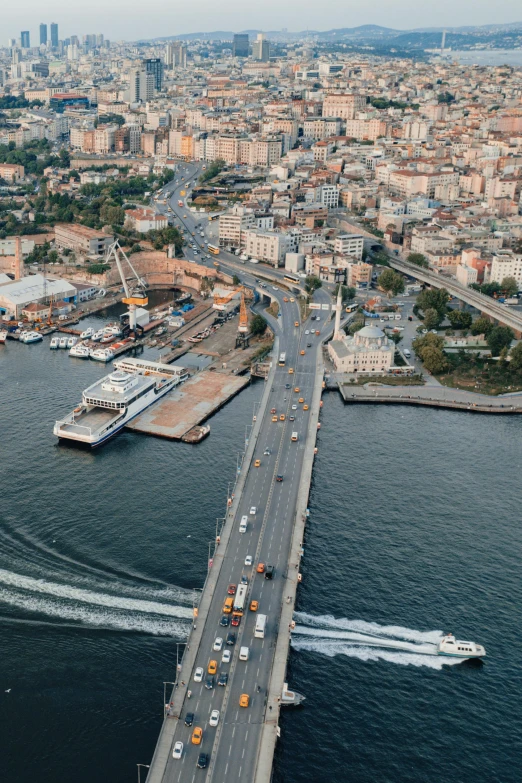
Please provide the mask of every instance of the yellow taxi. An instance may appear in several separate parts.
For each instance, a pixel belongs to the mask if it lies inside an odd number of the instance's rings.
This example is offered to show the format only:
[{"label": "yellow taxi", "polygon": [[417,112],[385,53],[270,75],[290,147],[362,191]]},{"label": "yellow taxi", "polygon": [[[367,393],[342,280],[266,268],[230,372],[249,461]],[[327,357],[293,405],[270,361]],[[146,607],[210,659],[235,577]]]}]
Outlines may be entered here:
[{"label": "yellow taxi", "polygon": [[309,409],[308,403],[307,405],[306,403],[303,407],[303,410],[306,411]]},{"label": "yellow taxi", "polygon": [[278,420],[277,415],[273,415],[275,416],[272,416],[272,422],[277,422]]},{"label": "yellow taxi", "polygon": [[192,744],[199,745],[201,744],[203,732],[202,728],[198,727],[195,727],[193,731],[191,740]]},{"label": "yellow taxi", "polygon": [[295,394],[296,393],[299,393],[300,391],[300,389],[297,385],[294,389]]},{"label": "yellow taxi", "polygon": [[291,303],[294,303],[295,302],[295,298],[291,297],[290,300]]},{"label": "yellow taxi", "polygon": [[241,694],[239,702],[239,706],[242,707],[248,707],[249,705],[249,695],[247,694]]},{"label": "yellow taxi", "polygon": [[217,669],[218,665],[216,660],[210,660],[209,664],[208,665],[208,674],[209,674],[213,675],[217,673]]},{"label": "yellow taxi", "polygon": [[258,609],[259,604],[257,600],[252,600],[250,604],[250,611],[256,612]]},{"label": "yellow taxi", "polygon": [[294,325],[295,327],[299,327],[299,322],[297,321],[295,321]]},{"label": "yellow taxi", "polygon": [[294,374],[294,369],[292,368],[291,367],[288,371],[289,374]]},{"label": "yellow taxi", "polygon": [[256,467],[260,467],[261,463],[261,461],[260,459],[256,459],[254,465]]},{"label": "yellow taxi", "polygon": [[285,414],[281,414],[280,417],[280,421],[285,421]]},{"label": "yellow taxi", "polygon": [[305,351],[304,349],[300,351],[300,355],[304,356],[305,355]]},{"label": "yellow taxi", "polygon": [[304,402],[304,398],[302,397],[301,396],[298,400],[299,403],[303,403]]}]

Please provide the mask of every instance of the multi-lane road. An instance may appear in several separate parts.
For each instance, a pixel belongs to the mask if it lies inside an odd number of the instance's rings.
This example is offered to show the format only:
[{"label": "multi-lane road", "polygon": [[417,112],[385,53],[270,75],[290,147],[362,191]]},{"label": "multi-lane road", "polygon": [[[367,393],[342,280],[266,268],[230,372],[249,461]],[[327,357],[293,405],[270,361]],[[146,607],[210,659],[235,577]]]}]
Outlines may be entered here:
[{"label": "multi-lane road", "polygon": [[[257,417],[255,445],[242,469],[246,473],[240,497],[227,521],[228,541],[205,616],[198,617],[198,623],[204,622],[197,650],[193,657],[189,678],[182,688],[184,696],[178,715],[165,721],[175,721],[175,729],[169,732],[170,753],[156,754],[147,780],[177,783],[200,781],[252,781],[255,775],[264,722],[276,716],[277,706],[270,703],[268,692],[279,628],[279,619],[285,596],[285,578],[289,568],[297,568],[297,563],[289,563],[292,533],[311,411],[304,408],[311,405],[317,365],[317,355],[325,335],[332,330],[328,312],[316,310],[319,320],[301,320],[298,303],[290,301],[291,295],[271,285],[269,294],[280,302],[281,317],[271,320],[278,339],[278,352],[286,354],[285,366],[278,366],[269,379]],[[238,627],[220,625],[229,585],[239,585],[243,577],[248,583],[246,605]],[[268,616],[264,638],[254,637],[256,618],[262,614]],[[256,570],[259,563],[275,568],[272,580]],[[237,269],[241,278],[255,286],[255,280],[246,269]],[[175,742],[183,742],[182,758],[172,758]],[[201,744],[192,744],[192,738],[196,726],[203,731]],[[206,770],[196,767],[201,753],[209,755]],[[184,183],[195,176],[195,166],[185,166]],[[210,725],[211,712],[219,711],[218,726]],[[240,647],[248,647],[248,660],[239,660]],[[248,519],[246,532],[239,532],[240,522],[245,515]],[[196,668],[203,668],[203,681],[194,681]],[[180,187],[178,182],[170,200],[177,203]],[[184,725],[187,713],[194,713],[192,726]],[[318,301],[328,302],[327,292],[318,291]],[[217,662],[217,674],[208,674],[211,661]],[[242,694],[248,694],[248,707],[239,706]],[[217,638],[223,639],[222,650],[213,650]],[[224,651],[231,651],[231,662],[223,662]],[[221,674],[228,675],[226,685],[218,685]],[[227,644],[228,633],[235,633],[235,643]],[[250,609],[252,600],[259,602],[257,612]],[[190,230],[189,213],[185,212],[186,227]],[[213,687],[207,688],[207,679],[212,676]]]}]

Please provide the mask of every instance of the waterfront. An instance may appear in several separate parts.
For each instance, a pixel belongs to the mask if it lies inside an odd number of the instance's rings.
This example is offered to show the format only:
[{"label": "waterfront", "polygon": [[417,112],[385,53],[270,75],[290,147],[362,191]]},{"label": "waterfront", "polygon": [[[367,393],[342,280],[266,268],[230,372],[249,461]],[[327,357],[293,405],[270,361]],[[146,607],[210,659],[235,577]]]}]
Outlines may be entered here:
[{"label": "waterfront", "polygon": [[[289,682],[308,697],[304,709],[284,713],[275,769],[276,781],[320,780],[327,759],[330,780],[429,781],[442,772],[472,775],[478,781],[518,779],[519,741],[515,731],[521,715],[514,681],[521,633],[518,626],[520,535],[518,516],[521,424],[515,420],[412,408],[344,407],[337,394],[327,394],[313,484],[297,620],[304,632],[294,640]],[[1,392],[0,425],[4,444],[1,464],[3,493],[0,568],[0,620],[2,627],[1,735],[6,738],[5,779],[11,782],[108,779],[120,782],[136,779],[136,762],[149,763],[162,715],[162,682],[174,676],[175,643],[186,631],[195,588],[203,584],[208,541],[223,510],[227,481],[232,478],[243,435],[263,386],[251,386],[211,419],[212,436],[195,448],[126,432],[96,453],[57,444],[51,433],[54,419],[78,400],[82,389],[108,370],[93,363],[72,361],[64,352],[50,352],[45,345],[8,345],[0,354]],[[407,644],[446,629],[484,644],[489,654],[484,664],[445,665],[441,659],[411,653]],[[396,651],[367,645],[359,638],[369,633],[399,640]]]},{"label": "waterfront", "polygon": [[463,65],[498,66],[506,65],[514,67],[522,67],[522,49],[478,49],[476,50],[457,50],[445,53],[445,58],[452,60],[456,60]]}]

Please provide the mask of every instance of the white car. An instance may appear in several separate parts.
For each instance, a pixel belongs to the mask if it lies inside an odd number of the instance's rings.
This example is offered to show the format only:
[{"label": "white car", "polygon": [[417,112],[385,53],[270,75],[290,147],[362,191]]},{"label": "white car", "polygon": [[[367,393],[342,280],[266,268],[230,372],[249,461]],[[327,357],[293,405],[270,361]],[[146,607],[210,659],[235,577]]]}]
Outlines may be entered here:
[{"label": "white car", "polygon": [[230,663],[232,654],[230,650],[226,649],[223,653],[222,658],[221,660],[222,664],[226,664]]},{"label": "white car", "polygon": [[253,562],[253,557],[249,555],[248,554],[245,558],[245,566],[251,566]]},{"label": "white car", "polygon": [[195,671],[194,676],[194,681],[200,683],[198,682],[202,682],[204,674],[204,671],[202,667],[198,667]]},{"label": "white car", "polygon": [[292,405],[292,410],[297,410],[297,405],[295,404]]},{"label": "white car", "polygon": [[183,749],[183,742],[179,741],[177,741],[174,746],[172,755],[174,759],[179,759],[182,757]]},{"label": "white car", "polygon": [[219,710],[215,709],[211,713],[209,721],[209,725],[213,727],[215,727],[218,725],[220,714]]},{"label": "white car", "polygon": [[213,650],[216,651],[221,651],[223,646],[223,640],[221,637],[217,637],[214,642],[213,645]]},{"label": "white car", "polygon": [[274,286],[272,286],[273,290],[277,291],[278,289],[278,287]]},{"label": "white car", "polygon": [[311,332],[309,330],[305,330],[305,335],[307,335]]},{"label": "white car", "polygon": [[250,509],[250,515],[256,515],[257,509],[257,507],[256,506],[252,506]]}]

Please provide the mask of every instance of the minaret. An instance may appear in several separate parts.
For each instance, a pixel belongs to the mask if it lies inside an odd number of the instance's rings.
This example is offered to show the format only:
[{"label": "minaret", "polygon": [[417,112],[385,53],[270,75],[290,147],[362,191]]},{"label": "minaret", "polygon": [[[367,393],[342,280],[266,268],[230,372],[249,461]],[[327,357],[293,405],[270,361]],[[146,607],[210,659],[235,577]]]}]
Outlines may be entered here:
[{"label": "minaret", "polygon": [[340,328],[341,317],[342,303],[342,287],[340,283],[337,298],[336,311],[334,333],[333,340],[342,339],[343,335]]},{"label": "minaret", "polygon": [[22,244],[20,236],[16,236],[15,241],[14,272],[15,280],[20,280],[23,275],[22,273],[23,267]]}]

